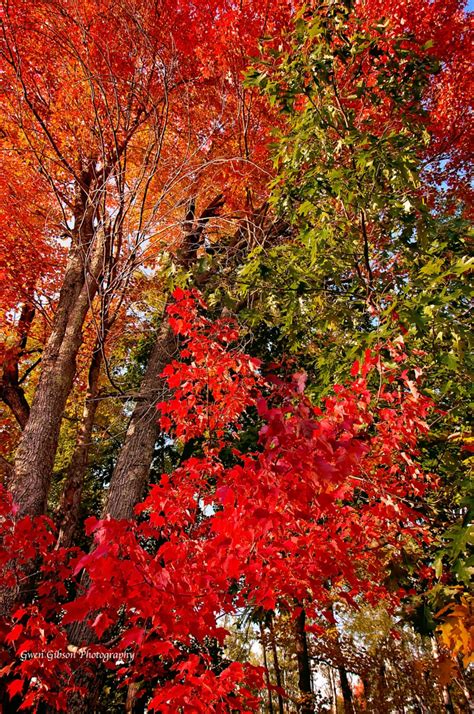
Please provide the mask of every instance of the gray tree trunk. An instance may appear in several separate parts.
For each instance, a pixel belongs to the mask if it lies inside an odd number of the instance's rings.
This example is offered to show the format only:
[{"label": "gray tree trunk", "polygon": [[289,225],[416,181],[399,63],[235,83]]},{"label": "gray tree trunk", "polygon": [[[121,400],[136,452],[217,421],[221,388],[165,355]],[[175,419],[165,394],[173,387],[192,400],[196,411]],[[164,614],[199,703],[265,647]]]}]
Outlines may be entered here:
[{"label": "gray tree trunk", "polygon": [[[165,314],[161,328],[158,332],[141,385],[139,396],[128,427],[126,437],[113,473],[102,516],[108,515],[116,519],[126,519],[133,516],[133,509],[143,496],[148,482],[154,449],[159,433],[156,410],[156,403],[164,398],[166,387],[165,381],[159,377],[164,368],[173,358],[177,351],[177,340],[168,324]],[[188,269],[195,263],[205,228],[211,218],[217,215],[224,202],[223,195],[217,195],[196,220],[194,199],[190,199],[183,227],[185,232],[184,240],[176,260],[183,268]]]},{"label": "gray tree trunk", "polygon": [[165,318],[158,332],[150,355],[137,400],[128,428],[124,444],[119,454],[118,460],[113,472],[102,516],[108,515],[116,519],[127,519],[133,516],[133,509],[143,496],[148,482],[155,445],[160,432],[157,418],[156,403],[164,398],[166,385],[160,375],[164,368],[173,358],[177,349],[177,340]]},{"label": "gray tree trunk", "polygon": [[37,516],[45,512],[51,476],[57,448],[61,423],[68,396],[71,391],[76,370],[76,358],[82,342],[82,328],[91,303],[97,291],[98,279],[103,264],[103,241],[97,238],[89,268],[85,268],[79,248],[73,251],[65,277],[52,332],[43,354],[41,374],[30,411],[30,415],[16,454],[14,475],[9,486],[19,510],[19,515]]},{"label": "gray tree trunk", "polygon": [[83,487],[88,464],[94,423],[98,404],[97,400],[100,372],[102,361],[102,352],[100,343],[96,343],[89,368],[87,393],[84,403],[82,421],[77,437],[75,449],[67,471],[65,482],[58,509],[59,523],[58,546],[69,547],[73,544],[74,536],[77,530],[79,523]]}]

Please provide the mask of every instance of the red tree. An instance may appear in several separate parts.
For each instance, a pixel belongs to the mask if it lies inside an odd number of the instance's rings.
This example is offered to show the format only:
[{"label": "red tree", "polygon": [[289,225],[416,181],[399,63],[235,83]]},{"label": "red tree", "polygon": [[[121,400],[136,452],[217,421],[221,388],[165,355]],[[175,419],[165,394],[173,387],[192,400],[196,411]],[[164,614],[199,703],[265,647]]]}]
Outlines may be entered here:
[{"label": "red tree", "polygon": [[[148,709],[171,713],[184,706],[200,711],[253,711],[259,704],[254,692],[264,686],[262,672],[247,665],[213,660],[211,642],[224,643],[226,632],[219,625],[219,617],[251,603],[266,610],[285,609],[295,618],[304,606],[308,618],[328,613],[334,592],[351,604],[360,593],[369,601],[384,597],[395,602],[401,593],[389,593],[383,585],[387,557],[396,557],[407,540],[427,537],[414,504],[431,481],[416,464],[418,436],[426,430],[425,416],[431,407],[405,369],[384,364],[383,351],[365,355],[362,365],[354,364],[352,383],[337,386],[319,409],[304,394],[304,375],[296,373],[290,383],[272,375],[263,378],[260,363],[239,350],[237,326],[224,319],[212,322],[204,315],[202,299],[187,291],[178,291],[169,310],[171,327],[185,340],[180,359],[170,364],[165,373],[174,397],[160,405],[161,422],[173,438],[203,440],[202,455],[190,458],[169,475],[164,474],[138,509],[139,521],[90,519],[87,526],[96,546],[88,555],[73,549],[55,550],[51,523],[46,519],[16,518],[7,499],[3,498],[3,586],[13,590],[34,560],[40,564],[33,602],[25,591],[12,619],[3,621],[6,663],[2,672],[10,678],[10,694],[22,693],[24,709],[42,700],[65,710],[68,694],[78,686],[71,677],[79,662],[86,667],[100,658],[122,684],[145,681],[155,689]],[[257,408],[262,424],[258,450],[246,454],[237,449],[243,414]],[[67,624],[88,621],[97,638],[84,649],[68,646]],[[395,363],[404,363],[402,344],[388,348]],[[222,448],[231,445],[233,464],[225,464]],[[71,601],[68,590],[75,581],[78,595]],[[59,650],[62,657],[42,654]],[[84,570],[88,578],[76,581]]]}]

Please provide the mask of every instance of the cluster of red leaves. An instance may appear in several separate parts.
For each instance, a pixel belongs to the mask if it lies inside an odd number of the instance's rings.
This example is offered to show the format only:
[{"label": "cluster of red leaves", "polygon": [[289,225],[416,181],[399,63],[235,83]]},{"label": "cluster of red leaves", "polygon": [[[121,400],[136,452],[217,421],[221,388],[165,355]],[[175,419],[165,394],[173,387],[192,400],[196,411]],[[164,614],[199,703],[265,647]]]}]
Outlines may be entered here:
[{"label": "cluster of red leaves", "polygon": [[176,334],[186,339],[186,347],[181,350],[181,361],[175,360],[166,367],[163,373],[174,397],[157,405],[161,413],[160,424],[167,432],[173,425],[176,436],[187,441],[192,438],[206,437],[208,446],[220,444],[227,430],[231,427],[238,430],[240,414],[253,402],[260,360],[244,355],[239,349],[231,349],[230,345],[237,340],[239,335],[235,321],[223,319],[212,322],[198,311],[204,306],[194,292],[177,289],[174,294],[175,301],[168,309],[170,325]]},{"label": "cluster of red leaves", "polygon": [[[78,663],[64,658],[22,658],[22,653],[68,649],[67,624],[86,621],[97,638],[86,650],[101,658],[122,684],[144,680],[155,687],[149,711],[174,712],[185,706],[199,712],[256,711],[264,681],[262,669],[213,657],[212,642],[224,643],[226,633],[218,619],[243,607],[282,608],[295,615],[303,602],[309,616],[324,614],[335,591],[352,604],[359,594],[369,601],[390,596],[383,584],[386,562],[410,539],[426,538],[415,503],[431,481],[416,465],[417,439],[427,428],[425,419],[431,405],[418,391],[408,372],[398,368],[404,359],[402,344],[391,346],[391,366],[385,364],[380,351],[366,354],[362,365],[355,363],[351,383],[334,387],[334,392],[319,408],[304,394],[305,377],[298,373],[290,383],[271,376],[263,384],[257,362],[233,346],[239,335],[234,325],[222,319],[212,323],[202,314],[203,304],[193,292],[177,291],[169,318],[174,331],[185,338],[180,360],[166,370],[170,387],[174,389],[173,409],[159,405],[169,433],[186,439],[202,436],[213,445],[160,479],[137,509],[137,521],[88,520],[87,532],[94,537],[94,548],[88,553],[55,550],[51,523],[46,519],[17,521],[7,498],[2,500],[3,547],[0,558],[5,574],[1,587],[11,592],[29,576],[35,591],[20,590],[23,603],[2,625],[6,639],[1,674],[10,678],[9,693],[25,692],[24,709],[43,699],[64,711],[67,694],[76,687],[71,673]],[[231,438],[246,408],[255,407],[263,424],[254,453],[240,453]],[[233,447],[233,464],[224,463],[221,447]]]},{"label": "cluster of red leaves", "polygon": [[[21,695],[21,710],[33,709],[40,700],[49,702],[65,712],[67,704],[68,683],[71,679],[72,669],[70,662],[64,659],[60,665],[47,659],[47,652],[67,652],[68,640],[65,630],[57,625],[57,615],[67,594],[65,583],[71,578],[70,562],[77,549],[55,549],[56,537],[53,521],[45,517],[32,518],[28,517],[18,518],[9,494],[1,487],[0,492],[0,592],[2,604],[8,615],[0,618],[0,639],[4,646],[0,650],[0,676],[6,678],[8,694],[12,697]],[[37,681],[36,685],[30,686],[26,683]],[[12,660],[12,649],[16,655]]]},{"label": "cluster of red leaves", "polygon": [[468,107],[472,93],[472,76],[468,69],[472,50],[472,14],[466,13],[464,0],[371,0],[371,2],[356,2],[356,14],[369,24],[379,21],[382,17],[390,18],[390,24],[387,30],[389,36],[406,36],[412,38],[412,46],[418,54],[427,53],[439,60],[441,64],[440,71],[433,80],[429,94],[428,105],[430,120],[430,127],[436,139],[436,148],[438,152],[463,152],[466,159],[470,153],[469,148],[472,144],[470,136]]}]

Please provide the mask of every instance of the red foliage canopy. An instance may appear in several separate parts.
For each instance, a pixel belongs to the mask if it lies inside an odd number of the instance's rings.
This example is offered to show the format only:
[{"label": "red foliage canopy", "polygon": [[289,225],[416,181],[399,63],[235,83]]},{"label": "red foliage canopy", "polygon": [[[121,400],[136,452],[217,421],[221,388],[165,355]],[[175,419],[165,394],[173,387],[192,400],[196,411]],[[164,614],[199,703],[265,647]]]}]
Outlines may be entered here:
[{"label": "red foliage canopy", "polygon": [[[432,480],[417,465],[417,439],[427,429],[425,418],[432,404],[418,392],[414,377],[397,365],[404,360],[402,343],[388,347],[392,362],[386,364],[381,351],[366,354],[362,365],[354,364],[352,382],[334,387],[334,393],[318,408],[304,393],[305,376],[297,373],[289,383],[273,375],[262,377],[259,363],[239,349],[237,325],[225,319],[209,321],[199,295],[179,289],[169,309],[171,326],[183,339],[181,358],[165,370],[174,397],[160,405],[161,421],[174,439],[205,438],[202,456],[189,458],[171,474],[164,474],[137,509],[138,521],[88,520],[87,530],[95,540],[90,553],[55,548],[54,528],[47,518],[17,520],[7,497],[2,495],[2,587],[20,593],[18,610],[1,624],[5,640],[3,676],[10,677],[9,693],[24,692],[24,709],[44,699],[64,711],[68,693],[78,686],[71,678],[79,657],[85,667],[100,658],[123,684],[144,679],[156,686],[149,709],[172,713],[185,705],[199,711],[253,711],[257,705],[255,692],[264,686],[261,669],[223,661],[216,670],[208,644],[214,639],[223,644],[226,634],[218,618],[250,605],[270,610],[280,607],[296,616],[303,602],[308,615],[321,615],[330,605],[329,589],[352,604],[361,592],[366,600],[397,599],[403,592],[389,593],[383,582],[387,558],[396,556],[407,540],[427,538],[414,504]],[[261,421],[258,448],[246,454],[237,447],[243,416],[251,408]],[[66,625],[86,620],[96,635],[95,643],[82,650],[70,645]],[[33,560],[40,564],[34,593],[26,593],[21,577]],[[119,634],[110,640],[111,627]]]}]

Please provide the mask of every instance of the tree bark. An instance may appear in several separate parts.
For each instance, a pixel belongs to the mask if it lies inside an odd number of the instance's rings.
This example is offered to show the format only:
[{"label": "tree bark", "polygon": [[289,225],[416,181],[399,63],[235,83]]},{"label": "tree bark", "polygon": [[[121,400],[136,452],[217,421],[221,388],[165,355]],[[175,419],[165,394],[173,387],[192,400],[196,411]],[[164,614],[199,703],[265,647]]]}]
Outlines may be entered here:
[{"label": "tree bark", "polygon": [[160,378],[160,374],[173,357],[177,348],[177,341],[165,317],[158,332],[150,355],[137,400],[127,431],[126,437],[113,472],[102,516],[108,515],[116,519],[132,518],[134,506],[141,500],[148,482],[155,445],[160,432],[157,419],[156,403],[162,399],[166,388],[164,380]]},{"label": "tree bark", "polygon": [[267,653],[267,644],[264,629],[262,622],[260,622],[260,636],[262,649],[263,653],[263,657],[265,672],[265,678],[267,689],[268,698],[269,714],[274,714],[271,686],[270,674],[268,666]]},{"label": "tree bark", "polygon": [[334,705],[334,709],[331,705],[331,710],[334,714],[338,714],[338,700],[337,691],[336,687],[333,673],[333,669],[331,665],[328,665],[328,675],[330,683],[331,695],[332,701]]},{"label": "tree bark", "polygon": [[8,365],[5,364],[3,375],[2,383],[0,387],[1,398],[11,410],[21,429],[24,430],[29,417],[29,405],[22,389],[18,382],[11,379],[11,374],[8,374]]},{"label": "tree bark", "polygon": [[43,357],[43,365],[40,379],[31,408],[30,416],[18,448],[15,463],[15,473],[10,487],[15,501],[19,507],[19,515],[37,516],[45,512],[50,480],[57,448],[61,423],[67,399],[71,390],[76,370],[76,359],[82,340],[82,327],[88,310],[97,288],[95,279],[88,279],[78,297],[59,350],[55,349],[54,340],[48,344]]},{"label": "tree bark", "polygon": [[[166,386],[160,375],[166,365],[170,362],[177,350],[177,339],[169,326],[165,315],[151,352],[145,374],[141,386],[138,399],[129,424],[125,440],[112,476],[102,515],[118,519],[132,518],[134,506],[142,499],[148,481],[155,445],[160,432],[158,426],[155,405],[164,395]],[[199,248],[202,243],[204,231],[210,219],[218,214],[224,203],[223,195],[218,194],[196,219],[194,198],[189,201],[183,227],[185,233],[183,243],[178,253],[177,262],[185,269],[189,269],[196,261]]]},{"label": "tree bark", "polygon": [[[269,620],[270,640],[273,658],[273,664],[275,672],[276,683],[278,688],[283,689],[283,683],[279,661],[274,629],[273,620],[273,616],[269,616]],[[280,690],[277,694],[278,698],[278,708],[279,714],[284,714],[284,702]]]},{"label": "tree bark", "polygon": [[298,670],[298,684],[301,695],[301,703],[299,711],[303,714],[314,714],[314,701],[311,680],[311,669],[305,628],[306,618],[305,610],[301,606],[301,610],[296,619],[295,624],[295,639]]},{"label": "tree bark", "polygon": [[[339,636],[339,632],[337,628],[337,622],[335,625],[335,645],[338,657],[338,670],[341,689],[343,700],[345,714],[354,714],[353,697],[344,662],[344,655],[342,650]],[[334,614],[335,607],[333,603],[332,610]]]},{"label": "tree bark", "polygon": [[[159,430],[155,405],[162,398],[166,383],[158,377],[166,364],[172,359],[177,347],[176,338],[165,318],[162,325],[158,331],[141,385],[136,406],[132,414],[123,446],[113,473],[102,517],[110,516],[115,519],[127,519],[133,517],[134,506],[141,500],[148,482],[153,453]],[[100,685],[100,673],[94,679],[89,672],[78,672],[78,680],[87,687],[89,693],[86,697],[72,696],[69,702],[69,711],[73,714],[85,714],[93,710],[93,704],[98,694],[97,689]],[[94,632],[83,622],[76,622],[69,630],[70,641],[78,645],[89,644],[94,641]],[[87,588],[88,580],[86,575],[81,583]]]},{"label": "tree bark", "polygon": [[73,245],[60,296],[52,331],[43,353],[41,374],[30,411],[30,415],[16,454],[14,475],[10,484],[14,500],[19,508],[19,516],[26,515],[37,516],[45,512],[51,476],[58,443],[60,428],[67,399],[71,391],[76,370],[76,358],[82,342],[82,328],[91,303],[97,291],[99,276],[103,266],[104,248],[104,236],[94,236],[92,207],[88,205],[76,220],[80,232]]},{"label": "tree bark", "polygon": [[4,357],[3,371],[0,383],[0,397],[11,410],[22,430],[24,429],[29,418],[30,408],[28,401],[26,399],[19,377],[19,360],[22,355],[26,345],[30,328],[35,315],[35,308],[28,302],[22,306],[18,327],[19,336],[18,342],[13,348],[8,350]]},{"label": "tree bark", "polygon": [[[156,411],[156,403],[163,398],[167,385],[160,375],[166,365],[171,361],[177,350],[177,339],[170,327],[165,315],[151,351],[134,410],[129,423],[126,436],[113,472],[102,515],[117,519],[127,519],[133,517],[135,505],[141,500],[148,483],[155,445],[160,433]],[[205,226],[210,218],[216,215],[223,203],[223,196],[217,196],[204,211],[196,222],[194,200],[189,203],[184,225],[185,234],[178,261],[183,268],[190,268],[196,259]],[[82,697],[72,696],[69,703],[70,714],[85,714],[92,710],[98,684],[99,675],[94,682],[88,673],[82,672],[77,675],[90,691],[90,696]],[[78,621],[70,630],[70,640],[76,644],[89,644],[95,638],[92,630],[83,623]]]},{"label": "tree bark", "polygon": [[73,544],[73,540],[79,524],[81,501],[85,476],[87,469],[93,429],[98,403],[97,399],[101,364],[102,364],[102,350],[101,345],[98,341],[94,348],[88,374],[88,387],[83,409],[83,414],[74,452],[67,471],[65,482],[58,509],[59,521],[58,547],[69,547]]},{"label": "tree bark", "polygon": [[140,685],[134,682],[129,685],[127,691],[127,696],[126,700],[125,709],[126,714],[144,714],[145,710],[146,697],[143,692],[140,692]]},{"label": "tree bark", "polygon": [[344,705],[344,710],[345,714],[355,714],[353,703],[352,692],[345,667],[339,664],[338,669],[340,682]]}]

